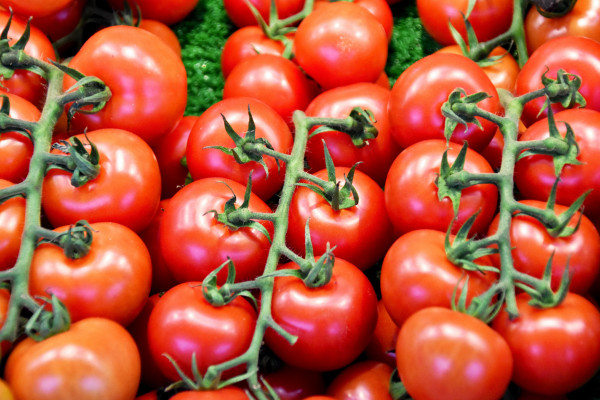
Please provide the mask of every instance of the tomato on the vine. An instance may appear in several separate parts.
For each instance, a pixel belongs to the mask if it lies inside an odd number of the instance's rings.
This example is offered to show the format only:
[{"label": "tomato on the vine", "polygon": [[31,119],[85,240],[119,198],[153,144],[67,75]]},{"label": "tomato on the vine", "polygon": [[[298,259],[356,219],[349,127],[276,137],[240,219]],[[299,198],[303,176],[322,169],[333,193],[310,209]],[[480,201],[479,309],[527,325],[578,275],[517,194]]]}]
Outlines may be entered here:
[{"label": "tomato on the vine", "polygon": [[[21,242],[21,238],[25,223],[26,201],[23,197],[17,196],[0,203],[0,270],[5,270],[12,267],[15,263],[20,250]],[[10,187],[14,184],[8,180],[0,179],[0,190]]]},{"label": "tomato on the vine", "polygon": [[[235,26],[239,28],[251,25],[259,25],[248,4],[251,4],[268,24],[270,20],[269,16],[270,14],[271,0],[223,0],[223,5],[227,14]],[[275,5],[279,19],[283,19],[299,13],[304,8],[304,0],[274,0]]]}]

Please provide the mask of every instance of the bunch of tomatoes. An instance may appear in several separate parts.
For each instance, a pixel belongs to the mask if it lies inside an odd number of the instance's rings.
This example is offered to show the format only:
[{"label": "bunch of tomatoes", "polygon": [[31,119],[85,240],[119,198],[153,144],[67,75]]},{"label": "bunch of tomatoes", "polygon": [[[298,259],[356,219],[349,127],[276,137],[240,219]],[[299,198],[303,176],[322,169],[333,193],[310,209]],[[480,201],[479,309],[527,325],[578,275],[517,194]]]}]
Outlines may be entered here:
[{"label": "bunch of tomatoes", "polygon": [[236,28],[221,51],[221,69],[225,84],[221,99],[199,115],[186,115],[188,83],[179,43],[171,28],[194,10],[198,0],[156,1],[0,0],[0,338],[1,360],[0,399],[233,399],[331,400],[336,399],[455,399],[468,400],[593,398],[598,395],[600,360],[600,173],[600,8],[592,1],[458,0],[415,0],[423,26],[441,48],[411,65],[397,78],[385,74],[396,9],[409,0],[223,0],[222,5]]}]

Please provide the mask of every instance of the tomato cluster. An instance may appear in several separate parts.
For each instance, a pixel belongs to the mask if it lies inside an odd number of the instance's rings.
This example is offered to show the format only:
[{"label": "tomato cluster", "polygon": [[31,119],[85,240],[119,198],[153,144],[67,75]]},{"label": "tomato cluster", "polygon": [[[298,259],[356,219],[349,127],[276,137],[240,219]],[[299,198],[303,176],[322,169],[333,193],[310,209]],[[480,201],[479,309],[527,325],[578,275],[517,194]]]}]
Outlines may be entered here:
[{"label": "tomato cluster", "polygon": [[[100,5],[82,0],[28,1],[0,0],[0,245],[0,399],[280,399],[284,400],[413,399],[592,398],[600,361],[600,182],[598,176],[600,117],[600,22],[581,16],[598,14],[596,3],[582,0],[557,12],[519,1],[394,0],[215,0],[228,16],[232,31],[220,53],[219,75],[225,84],[219,101],[196,115],[188,114],[189,72],[175,27],[193,12],[199,1],[112,0]],[[439,44],[438,50],[409,65],[399,76],[388,76],[389,51],[402,10],[409,6],[418,12],[424,32]]]}]

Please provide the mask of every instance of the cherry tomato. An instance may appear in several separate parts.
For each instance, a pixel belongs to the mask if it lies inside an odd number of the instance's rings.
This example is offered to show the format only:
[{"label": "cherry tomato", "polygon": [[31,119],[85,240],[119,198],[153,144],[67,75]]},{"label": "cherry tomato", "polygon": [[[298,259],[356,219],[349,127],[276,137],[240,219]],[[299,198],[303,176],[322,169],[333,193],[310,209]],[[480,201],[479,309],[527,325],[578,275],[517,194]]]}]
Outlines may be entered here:
[{"label": "cherry tomato", "polygon": [[359,398],[362,400],[393,400],[389,390],[390,380],[394,371],[392,367],[384,363],[368,360],[354,363],[342,370],[332,381],[329,385],[327,390],[327,394],[337,399],[344,400],[350,400]]},{"label": "cherry tomato", "polygon": [[140,377],[140,358],[135,342],[126,330],[114,321],[102,318],[88,318],[75,323],[66,331],[37,342],[30,338],[21,341],[10,354],[7,361],[4,375],[11,388],[16,399],[23,400],[59,399],[64,400],[93,399],[131,400],[135,398]]},{"label": "cherry tomato", "polygon": [[399,333],[396,350],[398,373],[408,392],[413,398],[425,400],[443,399],[452,400],[499,400],[508,387],[513,369],[513,358],[508,344],[499,334],[483,322],[471,316],[444,308],[431,307],[419,311],[406,320]]},{"label": "cherry tomato", "polygon": [[513,382],[530,392],[547,395],[562,395],[580,387],[594,375],[600,366],[600,312],[593,304],[578,294],[569,293],[561,304],[552,308],[539,309],[528,304],[530,298],[525,292],[517,296],[518,318],[510,320],[507,313],[502,311],[492,323],[492,327],[504,337],[511,349],[514,359]]},{"label": "cherry tomato", "polygon": [[[223,5],[227,14],[235,26],[239,28],[251,25],[258,25],[257,21],[250,9],[248,2],[239,0],[224,0]],[[275,0],[275,5],[279,19],[283,19],[299,13],[304,7],[304,0]],[[270,14],[271,0],[249,0],[249,2],[259,13],[264,20],[268,23]]]},{"label": "cherry tomato", "polygon": [[[21,238],[25,223],[26,200],[22,197],[15,197],[0,203],[0,270],[5,270],[12,267],[15,263],[20,250]],[[0,178],[0,190],[12,186],[12,182]]]},{"label": "cherry tomato", "polygon": [[396,358],[395,349],[399,328],[390,316],[382,299],[380,299],[378,303],[378,317],[377,322],[373,336],[370,341],[365,350],[366,359],[385,363],[393,367],[396,367]]},{"label": "cherry tomato", "polygon": [[[159,0],[136,0],[135,2],[128,0],[131,10],[136,10],[136,6],[140,8],[143,18],[155,20],[162,22],[168,25],[172,25],[182,20],[193,11],[199,0],[173,0],[166,2]],[[107,0],[113,9],[122,9],[125,0]]]}]

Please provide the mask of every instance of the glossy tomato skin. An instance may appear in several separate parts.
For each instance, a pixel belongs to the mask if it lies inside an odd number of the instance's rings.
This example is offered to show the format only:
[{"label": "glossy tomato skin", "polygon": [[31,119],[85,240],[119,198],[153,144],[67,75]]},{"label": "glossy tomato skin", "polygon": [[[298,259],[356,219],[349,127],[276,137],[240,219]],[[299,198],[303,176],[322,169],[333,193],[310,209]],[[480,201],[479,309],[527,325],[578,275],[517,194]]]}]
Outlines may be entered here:
[{"label": "glossy tomato skin", "polygon": [[[10,294],[9,290],[5,288],[0,288],[0,328],[2,328],[9,308]],[[12,347],[12,342],[5,340],[0,343],[0,357],[4,360],[6,355]],[[5,398],[0,396],[3,400]],[[0,390],[0,394],[3,392]],[[9,397],[7,400],[11,400]]]},{"label": "glossy tomato skin", "polygon": [[35,0],[24,2],[17,0],[0,0],[0,6],[6,9],[12,8],[13,12],[22,15],[26,18],[30,17],[39,17],[48,15],[58,11],[73,1],[74,0],[57,0],[53,1]]},{"label": "glossy tomato skin", "polygon": [[[307,288],[303,281],[295,277],[275,277],[272,305],[272,317],[285,330],[298,338],[294,345],[290,345],[285,339],[272,329],[265,331],[265,342],[270,349],[287,364],[310,370],[321,371],[330,371],[344,367],[356,358],[364,349],[368,343],[375,327],[377,316],[377,297],[369,280],[357,267],[340,258],[336,258],[330,282],[323,286],[315,288]],[[298,268],[294,263],[285,264],[280,268]]]},{"label": "glossy tomato skin", "polygon": [[152,19],[143,18],[138,27],[156,35],[168,45],[177,55],[181,57],[181,45],[177,36],[173,30],[166,24],[160,21]]},{"label": "glossy tomato skin", "polygon": [[[121,25],[108,27],[97,32],[88,39],[69,63],[69,67],[73,68],[84,74],[98,77],[110,88],[112,96],[105,106],[98,112],[91,114],[78,113],[72,120],[74,130],[82,130],[86,127],[90,130],[105,128],[118,128],[128,130],[138,135],[151,144],[174,128],[176,124],[183,115],[187,99],[187,85],[186,70],[180,57],[152,33],[135,27]],[[67,76],[64,82],[64,90],[72,86],[75,81]]]},{"label": "glossy tomato skin", "polygon": [[[15,197],[0,203],[0,270],[5,270],[11,268],[15,263],[20,250],[21,238],[25,223],[26,200],[22,197]],[[4,179],[0,179],[0,190],[4,189],[13,185],[13,183]]]},{"label": "glossy tomato skin", "polygon": [[[470,233],[484,233],[496,212],[497,202],[497,188],[491,184],[479,184],[463,189],[457,219],[453,223],[454,213],[450,198],[438,199],[438,190],[435,182],[439,173],[443,153],[446,148],[446,141],[433,139],[417,143],[403,150],[390,167],[385,184],[385,202],[389,217],[398,235],[417,229],[435,229],[445,232],[453,222],[452,232],[456,232],[471,215],[478,213]],[[488,162],[480,155],[468,148],[464,169],[474,173],[489,173],[493,172]],[[451,166],[460,150],[459,144],[451,143],[448,153],[448,160]]]},{"label": "glossy tomato skin", "polygon": [[72,32],[77,26],[82,16],[85,4],[85,0],[71,0],[62,8],[48,15],[35,17],[32,21],[32,24],[37,27],[49,37],[53,41],[60,39]]},{"label": "glossy tomato skin", "polygon": [[[584,37],[570,37],[566,36],[550,40],[533,52],[519,73],[516,83],[516,95],[522,95],[543,88],[541,79],[544,72],[548,78],[556,79],[557,70],[562,69],[568,73],[578,75],[582,81],[579,91],[586,101],[586,108],[600,111],[600,60],[600,42]],[[527,127],[534,122],[547,117],[547,109],[541,112],[545,99],[540,97],[525,104],[521,118]],[[559,104],[552,104],[552,110],[556,112],[565,109]]]},{"label": "glossy tomato skin", "polygon": [[[467,12],[468,0],[417,0],[417,7],[418,13],[426,31],[438,42],[443,45],[456,44],[447,24],[451,23],[466,41],[466,31],[463,16]],[[490,0],[476,3],[469,17],[469,21],[472,25],[479,41],[487,41],[508,30],[512,22],[513,5],[511,1],[497,0]]]},{"label": "glossy tomato skin", "polygon": [[581,386],[593,376],[600,366],[600,311],[589,301],[576,293],[569,293],[561,304],[553,308],[539,309],[528,304],[530,297],[524,293],[517,296],[517,305],[519,312],[519,317],[511,321],[503,310],[492,323],[492,327],[503,336],[510,346],[514,359],[513,382],[524,389],[534,393],[549,395],[563,395]]},{"label": "glossy tomato skin", "polygon": [[178,393],[170,398],[173,400],[248,400],[248,395],[241,389],[233,386],[229,386],[221,389],[213,390],[190,391],[186,391]]},{"label": "glossy tomato skin", "polygon": [[285,175],[285,163],[280,163],[280,169],[273,157],[262,157],[270,173],[268,175],[259,163],[252,161],[245,164],[238,164],[233,157],[217,149],[205,148],[209,146],[222,146],[231,148],[235,145],[232,139],[227,135],[224,125],[223,116],[237,133],[243,137],[248,129],[248,108],[252,114],[256,129],[255,138],[264,138],[273,146],[274,150],[289,154],[293,145],[293,138],[287,123],[278,113],[265,103],[257,99],[246,97],[225,99],[211,106],[202,114],[190,133],[186,150],[186,157],[189,170],[194,180],[212,177],[222,177],[231,179],[243,185],[247,184],[249,174],[252,172],[252,191],[266,201],[281,189]]},{"label": "glossy tomato skin", "polygon": [[348,400],[360,398],[362,400],[392,400],[389,390],[390,380],[394,371],[392,367],[384,363],[368,360],[354,363],[342,370],[332,381],[329,385],[327,390],[327,394],[337,399]]},{"label": "glossy tomato skin", "polygon": [[[182,20],[193,11],[199,0],[173,0],[166,2],[159,0],[136,0],[135,3],[128,0],[131,10],[135,10],[134,4],[140,8],[143,18],[155,20],[162,22],[168,25],[172,25]],[[122,9],[125,0],[109,0],[108,3],[115,9]]]},{"label": "glossy tomato skin", "polygon": [[430,307],[417,312],[406,321],[400,331],[396,348],[398,373],[408,392],[413,398],[427,400],[441,399],[456,400],[495,400],[500,399],[510,383],[513,367],[513,358],[509,346],[499,334],[483,322],[474,317],[444,308]]},{"label": "glossy tomato skin", "polygon": [[[577,158],[582,164],[578,165],[568,164],[562,169],[556,195],[556,203],[568,206],[586,191],[592,189],[591,193],[585,199],[583,212],[598,226],[600,219],[600,177],[597,173],[600,160],[600,144],[597,139],[600,132],[600,112],[587,109],[574,109],[560,112],[555,115],[559,132],[563,135],[567,132],[565,123],[569,124],[573,130],[580,152]],[[515,183],[524,198],[546,201],[556,178],[552,157],[540,155],[532,155],[520,159],[515,166]],[[521,141],[549,138],[549,131],[547,118],[530,126],[520,137]]]},{"label": "glossy tomato skin", "polygon": [[[251,25],[258,25],[257,21],[246,2],[238,0],[224,0],[223,5],[227,14],[235,26],[239,28]],[[300,12],[303,8],[304,2],[300,0],[276,0],[275,3],[277,10],[277,14],[280,19],[284,19]],[[250,0],[249,3],[253,5],[259,12],[259,13],[268,24],[271,0]]]},{"label": "glossy tomato skin", "polygon": [[391,40],[394,24],[392,11],[388,3],[384,0],[355,0],[354,3],[366,9],[381,23],[384,28],[388,42]]},{"label": "glossy tomato skin", "polygon": [[[302,252],[305,248],[305,227],[308,219],[314,255],[326,253],[328,245],[336,246],[333,254],[351,263],[363,271],[371,267],[382,258],[393,240],[393,229],[385,209],[384,193],[375,181],[359,171],[355,171],[353,185],[358,193],[359,201],[357,205],[336,211],[326,199],[308,188],[298,186],[291,200],[288,221],[287,242],[289,246]],[[336,182],[344,182],[344,176],[348,174],[349,168],[335,167]],[[327,180],[327,170],[320,170],[313,174],[318,177]]]},{"label": "glossy tomato skin", "polygon": [[[577,212],[570,222],[569,226],[574,227],[579,224],[577,231],[566,237],[553,237],[546,229],[541,222],[532,217],[521,215],[515,216],[511,222],[510,233],[510,242],[512,246],[512,252],[513,264],[516,269],[531,276],[542,278],[548,261],[552,256],[552,287],[555,291],[560,285],[565,268],[568,264],[569,274],[571,278],[569,290],[584,295],[590,288],[600,273],[600,236],[594,224],[586,217]],[[523,200],[521,203],[542,209],[546,208],[546,202],[534,200]],[[490,225],[489,235],[494,234],[498,229],[499,216],[496,216]],[[559,215],[567,210],[566,206],[556,205],[554,209],[556,214]],[[498,255],[493,255],[492,259],[496,267],[501,268]]]},{"label": "glossy tomato skin", "polygon": [[335,166],[340,167],[352,167],[355,163],[360,162],[357,169],[365,173],[382,186],[385,182],[388,170],[394,159],[400,152],[400,148],[391,135],[387,110],[390,95],[390,91],[374,83],[365,82],[340,87],[324,91],[312,100],[305,112],[308,117],[346,118],[354,107],[359,107],[369,110],[374,114],[375,126],[378,132],[377,137],[366,141],[364,146],[358,147],[353,144],[349,135],[338,131],[330,131],[321,133],[311,137],[307,142],[306,159],[312,171],[317,171],[325,168],[325,162],[323,146],[324,139]]},{"label": "glossy tomato skin", "polygon": [[295,37],[295,52],[297,61],[304,71],[325,89],[361,82],[375,82],[384,69],[387,59],[388,42],[384,28],[371,13],[356,4],[345,2],[326,3],[317,8],[299,24]]},{"label": "glossy tomato skin", "polygon": [[[236,207],[242,205],[245,187],[233,181],[223,178],[205,178],[191,183],[178,192],[170,201],[164,212],[159,230],[159,240],[163,257],[177,282],[184,282],[193,280],[200,281],[230,257],[236,268],[236,278],[237,282],[253,279],[262,273],[265,265],[270,247],[267,237],[257,229],[245,228],[233,230],[216,220],[212,211],[223,212],[225,204],[234,194],[237,198]],[[256,212],[271,212],[270,208],[259,198],[252,193],[249,204],[249,209]],[[269,222],[262,222],[272,239],[273,235],[273,224]],[[227,275],[227,267],[218,274],[219,283],[224,283]]]},{"label": "glossy tomato skin", "polygon": [[[169,354],[187,376],[192,376],[191,362],[194,352],[200,373],[204,374],[209,366],[223,362],[243,354],[249,348],[256,322],[256,312],[250,303],[241,296],[236,297],[232,302],[220,307],[213,306],[206,301],[202,292],[201,282],[186,282],[172,288],[164,294],[156,304],[150,315],[148,325],[148,341],[152,356],[163,374],[172,382],[181,379],[172,364],[163,354]],[[242,366],[224,372],[225,379],[243,371]]]},{"label": "glossy tomato skin", "polygon": [[28,400],[43,400],[58,399],[69,400],[101,398],[119,400],[130,400],[135,398],[140,377],[140,357],[134,341],[126,330],[114,321],[101,318],[88,318],[72,324],[69,330],[58,334],[40,342],[28,338],[19,343],[11,353],[6,364],[5,377],[17,399]]},{"label": "glossy tomato skin", "polygon": [[293,130],[292,113],[297,110],[304,111],[316,93],[313,85],[302,71],[294,62],[281,56],[272,54],[258,54],[240,62],[232,69],[225,82],[223,92],[223,99],[239,97],[250,97],[259,99],[275,110],[286,122]]},{"label": "glossy tomato skin", "polygon": [[[466,271],[450,262],[446,256],[444,245],[445,233],[437,231],[424,229],[410,232],[398,238],[387,252],[382,265],[380,283],[382,300],[390,316],[397,326],[401,327],[410,316],[421,309],[429,307],[443,307],[450,308],[452,303],[452,296],[458,285],[458,295],[464,286],[464,273],[469,277],[467,293],[467,304],[476,296],[481,294],[491,286],[495,280],[494,274],[474,271]],[[491,260],[486,257],[476,260],[483,265],[491,265]]]},{"label": "glossy tomato skin", "polygon": [[[75,260],[68,258],[60,247],[50,243],[42,243],[36,248],[31,265],[29,288],[33,296],[48,296],[53,293],[63,302],[69,311],[73,322],[90,317],[102,317],[114,320],[124,326],[130,323],[142,309],[150,291],[152,268],[150,256],[144,243],[135,233],[125,226],[114,223],[92,223],[93,239],[88,255]],[[69,226],[57,228],[56,232],[65,232]]]},{"label": "glossy tomato skin", "polygon": [[[400,76],[393,85],[388,110],[392,135],[403,148],[420,141],[428,139],[445,139],[444,134],[445,117],[441,114],[441,107],[447,100],[451,92],[458,88],[464,89],[468,95],[480,92],[487,92],[491,97],[478,103],[479,107],[494,114],[500,114],[502,110],[496,88],[481,67],[474,62],[459,55],[438,52],[425,57],[409,66]],[[466,131],[464,125],[457,126],[451,137],[451,141],[462,144],[466,140],[471,148],[477,151],[482,150],[491,141],[497,126],[486,120],[480,119],[483,130],[473,124],[469,124]]]},{"label": "glossy tomato skin", "polygon": [[371,360],[385,363],[395,369],[396,363],[396,358],[395,349],[399,328],[390,316],[382,299],[378,300],[378,318],[374,333],[370,341],[365,350],[365,355],[368,360]]},{"label": "glossy tomato skin", "polygon": [[[51,224],[56,227],[71,224],[83,219],[89,222],[117,222],[139,232],[149,224],[159,205],[161,180],[159,167],[152,149],[137,135],[121,129],[102,129],[88,132],[87,137],[82,134],[76,136],[86,145],[89,139],[97,146],[100,156],[100,174],[95,178],[79,188],[71,186],[71,173],[56,169],[49,171],[44,179],[42,204]],[[52,151],[58,154],[62,153],[58,150]]]}]

